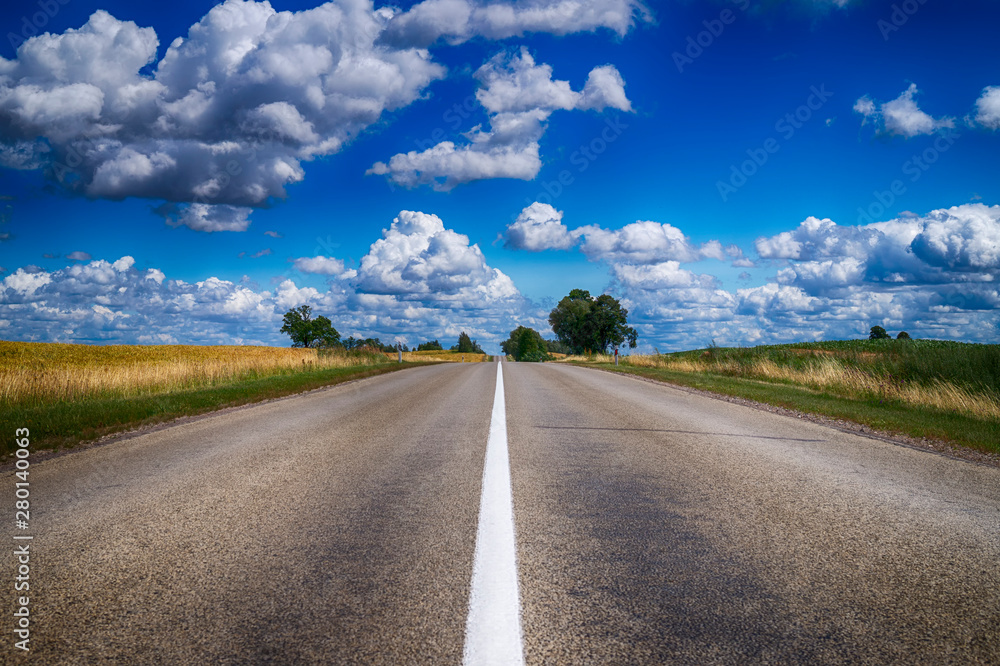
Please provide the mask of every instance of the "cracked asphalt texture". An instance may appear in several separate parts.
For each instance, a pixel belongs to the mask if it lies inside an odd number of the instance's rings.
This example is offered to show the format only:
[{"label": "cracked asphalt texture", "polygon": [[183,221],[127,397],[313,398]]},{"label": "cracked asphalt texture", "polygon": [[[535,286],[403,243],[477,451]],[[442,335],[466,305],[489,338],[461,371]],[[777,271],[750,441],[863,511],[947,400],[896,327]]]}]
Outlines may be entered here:
[{"label": "cracked asphalt texture", "polygon": [[[509,363],[504,372],[525,653],[528,664],[1000,663],[1000,470],[834,430],[828,427],[616,375],[562,365]],[[31,561],[32,663],[316,663],[455,664],[461,661],[481,480],[497,368],[491,364],[456,364],[411,369],[203,418],[31,465],[32,530]],[[9,620],[0,662],[18,664]],[[5,617],[11,618],[15,593],[8,591]],[[5,566],[13,581],[15,558],[8,554]],[[12,489],[13,471],[2,482]]]}]

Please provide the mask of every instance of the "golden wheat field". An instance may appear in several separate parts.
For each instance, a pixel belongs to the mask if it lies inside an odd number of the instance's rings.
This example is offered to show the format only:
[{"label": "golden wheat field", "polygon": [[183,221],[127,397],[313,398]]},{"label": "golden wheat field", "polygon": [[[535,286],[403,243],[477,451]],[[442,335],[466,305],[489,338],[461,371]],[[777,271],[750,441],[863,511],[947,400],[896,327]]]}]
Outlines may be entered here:
[{"label": "golden wheat field", "polygon": [[[462,353],[455,351],[443,350],[431,350],[427,351],[403,352],[402,356],[404,361],[433,361],[456,362],[485,362],[490,358],[487,354]],[[389,354],[388,356],[395,360],[397,356],[396,354]]]},{"label": "golden wheat field", "polygon": [[377,365],[387,361],[380,353],[319,353],[314,349],[240,346],[204,346],[170,345],[158,346],[116,345],[100,346],[94,345],[0,341],[0,404],[29,404],[38,402],[69,401],[89,396],[122,397],[173,391],[312,369]]},{"label": "golden wheat field", "polygon": [[[954,410],[981,418],[1000,420],[1000,399],[986,392],[976,392],[943,380],[935,380],[926,384],[896,381],[879,373],[845,365],[835,355],[814,357],[808,365],[798,368],[778,364],[766,358],[757,359],[750,364],[724,359],[708,362],[689,357],[675,357],[667,355],[633,355],[620,358],[620,364],[641,367],[659,368],[684,373],[710,373],[776,383],[793,384],[848,397],[863,395],[873,396],[917,406],[926,406],[944,410]],[[598,362],[613,363],[613,356],[599,355],[592,359]],[[592,360],[588,357],[574,357],[569,360]]]}]

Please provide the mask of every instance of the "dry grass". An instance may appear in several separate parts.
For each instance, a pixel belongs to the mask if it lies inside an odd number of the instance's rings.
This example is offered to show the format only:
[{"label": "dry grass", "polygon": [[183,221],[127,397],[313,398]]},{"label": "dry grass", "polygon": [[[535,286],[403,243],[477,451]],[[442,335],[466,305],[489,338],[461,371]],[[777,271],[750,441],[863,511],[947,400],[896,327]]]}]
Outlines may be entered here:
[{"label": "dry grass", "polygon": [[777,383],[794,384],[847,397],[867,396],[887,401],[895,401],[916,406],[927,406],[948,411],[956,411],[980,418],[1000,420],[1000,400],[990,392],[972,390],[937,378],[926,383],[904,382],[877,371],[846,365],[831,355],[818,355],[801,367],[781,365],[767,358],[757,358],[750,362],[728,359],[693,358],[688,356],[649,355],[634,355],[621,358],[621,363],[639,367],[661,368],[677,372],[718,374]]},{"label": "dry grass", "polygon": [[127,397],[171,392],[190,388],[212,386],[244,379],[286,374],[303,370],[376,365],[386,362],[382,355],[368,352],[354,353],[319,353],[313,349],[229,346],[140,346],[124,345],[102,346],[0,341],[0,405],[25,405],[46,402],[71,401],[89,397]]},{"label": "dry grass", "polygon": [[[404,361],[431,361],[454,362],[486,362],[490,357],[485,354],[468,353],[446,350],[428,350],[426,351],[403,352],[402,356]],[[392,360],[396,360],[397,354],[393,353],[388,355]]]}]

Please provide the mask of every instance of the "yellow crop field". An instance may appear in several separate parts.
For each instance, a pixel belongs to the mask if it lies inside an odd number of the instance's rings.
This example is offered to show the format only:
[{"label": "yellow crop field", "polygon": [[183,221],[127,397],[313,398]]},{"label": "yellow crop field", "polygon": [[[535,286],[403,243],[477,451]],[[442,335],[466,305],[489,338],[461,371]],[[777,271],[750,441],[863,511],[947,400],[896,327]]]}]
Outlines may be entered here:
[{"label": "yellow crop field", "polygon": [[378,365],[387,362],[381,354],[361,352],[318,352],[314,349],[238,346],[203,346],[171,345],[159,346],[113,345],[108,346],[0,341],[0,405],[21,405],[58,401],[70,401],[90,396],[121,397],[168,392],[241,380],[325,368]]},{"label": "yellow crop field", "polygon": [[[441,350],[432,350],[428,351],[403,352],[403,361],[432,361],[455,362],[485,362],[490,358],[487,354],[464,353],[455,351]],[[388,354],[388,356],[394,360],[397,358],[397,354]]]}]

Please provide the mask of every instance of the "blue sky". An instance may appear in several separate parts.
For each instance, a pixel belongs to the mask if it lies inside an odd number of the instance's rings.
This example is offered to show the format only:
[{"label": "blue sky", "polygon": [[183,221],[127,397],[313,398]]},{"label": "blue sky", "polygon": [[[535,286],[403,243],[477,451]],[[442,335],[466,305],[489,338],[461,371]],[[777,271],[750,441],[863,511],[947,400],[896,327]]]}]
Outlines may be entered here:
[{"label": "blue sky", "polygon": [[277,331],[287,308],[310,303],[344,334],[415,344],[435,337],[451,344],[464,329],[493,351],[519,323],[548,331],[547,311],[573,287],[612,293],[627,306],[644,350],[861,337],[875,324],[916,336],[990,342],[1000,341],[1000,49],[994,35],[1000,8],[990,2],[821,0],[731,1],[545,0],[483,3],[477,0],[428,0],[421,3],[179,2],[156,6],[82,0],[6,3],[0,45],[0,338],[24,340],[113,343],[288,344]]}]

